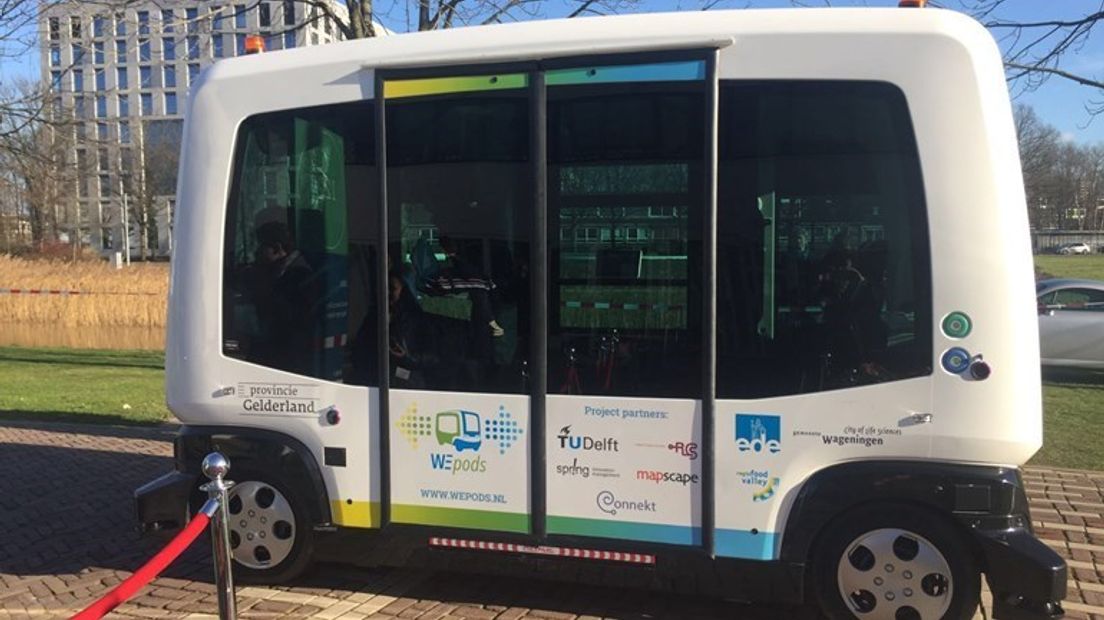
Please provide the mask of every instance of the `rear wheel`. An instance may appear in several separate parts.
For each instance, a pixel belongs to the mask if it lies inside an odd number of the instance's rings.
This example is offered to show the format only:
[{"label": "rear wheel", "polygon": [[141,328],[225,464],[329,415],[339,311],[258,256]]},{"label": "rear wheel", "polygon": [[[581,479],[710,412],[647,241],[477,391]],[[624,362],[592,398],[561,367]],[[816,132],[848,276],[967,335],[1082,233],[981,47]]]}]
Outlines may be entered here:
[{"label": "rear wheel", "polygon": [[977,606],[980,589],[980,575],[968,543],[954,525],[939,517],[913,507],[884,505],[852,512],[830,525],[817,548],[813,563],[816,595],[823,611],[832,619],[895,620],[965,620],[972,617]]},{"label": "rear wheel", "polygon": [[254,472],[240,472],[230,477],[239,480],[231,490],[228,506],[231,549],[235,567],[235,574],[241,576],[243,582],[260,583],[282,583],[298,577],[310,565],[313,552],[313,534],[305,509],[305,503],[289,488]]}]

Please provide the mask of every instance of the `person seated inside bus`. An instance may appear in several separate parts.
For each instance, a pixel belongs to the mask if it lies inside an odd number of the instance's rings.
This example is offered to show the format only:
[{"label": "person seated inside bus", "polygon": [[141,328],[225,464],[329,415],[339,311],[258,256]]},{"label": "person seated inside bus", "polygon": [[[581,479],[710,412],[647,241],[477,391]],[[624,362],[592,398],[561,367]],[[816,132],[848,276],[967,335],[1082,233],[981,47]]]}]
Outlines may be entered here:
[{"label": "person seated inside bus", "polygon": [[459,389],[470,384],[480,373],[482,362],[470,353],[471,348],[467,330],[456,327],[459,320],[424,312],[407,283],[409,274],[392,272],[389,278],[389,348],[391,383],[393,387],[413,389]]},{"label": "person seated inside bus", "polygon": [[253,343],[250,358],[258,363],[292,372],[304,372],[311,357],[303,355],[303,351],[310,347],[312,331],[315,325],[313,303],[318,297],[313,269],[296,247],[287,225],[279,221],[270,221],[259,226],[255,232],[258,245],[253,268],[251,293],[258,320],[259,335]]},{"label": "person seated inside bus", "polygon": [[487,326],[492,337],[502,337],[505,332],[496,320],[490,295],[495,288],[494,282],[486,276],[470,261],[459,252],[457,240],[443,235],[440,239],[440,244],[445,254],[446,260],[444,264],[438,262],[425,238],[419,238],[413,249],[411,258],[418,289],[430,295],[466,294],[471,302],[471,320],[475,326]]},{"label": "person seated inside bus", "polygon": [[831,357],[833,382],[860,384],[885,379],[888,372],[879,360],[885,352],[888,336],[888,329],[882,317],[885,295],[885,244],[873,243],[852,251],[834,243],[823,259],[824,269],[819,277],[820,283],[819,295],[823,310],[823,323],[826,340],[824,349]]}]

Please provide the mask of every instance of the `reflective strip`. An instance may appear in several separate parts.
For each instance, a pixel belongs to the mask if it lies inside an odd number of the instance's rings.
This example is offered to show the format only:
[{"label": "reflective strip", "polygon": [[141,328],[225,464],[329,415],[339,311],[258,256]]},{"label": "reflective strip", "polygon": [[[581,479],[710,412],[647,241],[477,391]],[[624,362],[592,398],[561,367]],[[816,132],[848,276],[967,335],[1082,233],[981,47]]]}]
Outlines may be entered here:
[{"label": "reflective strip", "polygon": [[437,547],[484,550],[497,552],[518,553],[556,557],[574,558],[640,564],[654,565],[656,561],[654,555],[646,554],[548,546],[534,546],[478,540],[430,537],[429,546]]}]

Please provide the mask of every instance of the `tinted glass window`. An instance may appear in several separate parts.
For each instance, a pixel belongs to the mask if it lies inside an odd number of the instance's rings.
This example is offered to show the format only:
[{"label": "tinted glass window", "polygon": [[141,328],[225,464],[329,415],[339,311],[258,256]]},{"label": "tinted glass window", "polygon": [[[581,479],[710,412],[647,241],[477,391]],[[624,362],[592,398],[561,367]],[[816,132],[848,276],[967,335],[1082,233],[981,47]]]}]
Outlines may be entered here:
[{"label": "tinted glass window", "polygon": [[[387,104],[388,180],[391,279],[390,336],[393,387],[473,392],[524,393],[529,330],[528,241],[532,212],[529,154],[529,104],[523,76],[501,76],[502,83],[517,83],[517,87],[501,91],[390,99]],[[490,77],[459,79],[491,81]]]},{"label": "tinted glass window", "polygon": [[549,285],[549,390],[563,393],[677,397],[700,397],[701,388],[700,276],[704,109],[701,80],[688,82],[659,82],[550,86],[548,92],[548,124]]},{"label": "tinted glass window", "polygon": [[1104,312],[1104,291],[1095,289],[1077,288],[1060,289],[1051,294],[1046,302],[1053,309],[1076,311],[1087,311]]},{"label": "tinted glass window", "polygon": [[901,379],[931,373],[931,306],[927,230],[919,162],[906,102],[901,92],[889,84],[849,82],[722,82],[720,104],[717,268],[718,272],[718,397],[749,398],[812,392]]},{"label": "tinted glass window", "polygon": [[376,260],[377,221],[372,102],[359,103],[261,115],[246,120],[238,134],[233,184],[227,218],[224,277],[223,352],[229,356],[304,375],[359,384],[376,385]]}]

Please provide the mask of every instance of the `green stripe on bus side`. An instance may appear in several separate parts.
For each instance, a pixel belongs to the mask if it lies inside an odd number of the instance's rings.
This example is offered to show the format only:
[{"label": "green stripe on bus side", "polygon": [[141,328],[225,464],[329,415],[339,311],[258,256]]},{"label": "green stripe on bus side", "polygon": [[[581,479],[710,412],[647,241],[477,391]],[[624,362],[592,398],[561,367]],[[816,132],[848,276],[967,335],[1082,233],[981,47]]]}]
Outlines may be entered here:
[{"label": "green stripe on bus side", "polygon": [[391,518],[392,522],[415,524],[528,533],[530,520],[529,515],[522,513],[513,513],[479,510],[398,504],[391,504]]},{"label": "green stripe on bus side", "polygon": [[397,80],[389,80],[384,83],[384,95],[385,99],[457,93],[517,89],[528,87],[528,75],[521,73],[517,74],[488,75]]}]

